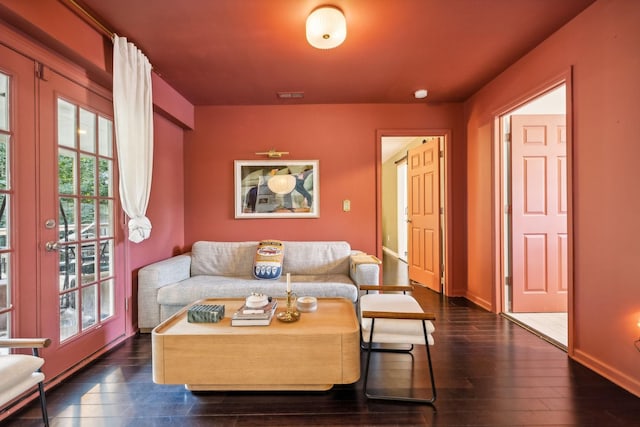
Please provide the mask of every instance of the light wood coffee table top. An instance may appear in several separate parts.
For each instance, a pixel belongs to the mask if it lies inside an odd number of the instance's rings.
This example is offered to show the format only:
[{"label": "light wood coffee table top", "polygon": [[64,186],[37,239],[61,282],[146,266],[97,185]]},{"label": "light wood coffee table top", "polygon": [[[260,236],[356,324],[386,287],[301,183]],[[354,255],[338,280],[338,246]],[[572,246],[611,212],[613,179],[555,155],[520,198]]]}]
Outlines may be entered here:
[{"label": "light wood coffee table top", "polygon": [[[193,304],[225,304],[225,318],[217,323],[188,323],[187,318],[187,307],[157,326],[152,332],[153,382],[164,384],[185,384],[189,390],[328,390],[335,384],[348,384],[356,382],[360,376],[359,325],[352,301],[340,298],[318,298],[318,311],[311,313],[302,313],[299,321],[285,324],[274,318],[269,326],[231,326],[231,316],[243,303],[244,299],[204,299]],[[278,299],[278,313],[285,310],[286,299]]]}]

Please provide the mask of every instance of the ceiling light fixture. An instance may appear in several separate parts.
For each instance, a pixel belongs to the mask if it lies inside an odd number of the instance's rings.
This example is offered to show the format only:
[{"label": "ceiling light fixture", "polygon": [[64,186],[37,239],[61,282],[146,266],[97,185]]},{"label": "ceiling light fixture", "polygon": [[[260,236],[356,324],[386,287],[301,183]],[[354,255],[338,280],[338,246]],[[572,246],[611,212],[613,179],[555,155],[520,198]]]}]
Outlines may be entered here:
[{"label": "ceiling light fixture", "polygon": [[423,99],[427,97],[428,93],[429,92],[425,89],[419,89],[414,92],[414,97],[417,99]]},{"label": "ceiling light fixture", "polygon": [[346,37],[347,30],[345,17],[342,11],[334,6],[321,6],[313,11],[308,17],[306,23],[306,35],[308,43],[317,49],[329,49],[334,48],[342,44]]}]

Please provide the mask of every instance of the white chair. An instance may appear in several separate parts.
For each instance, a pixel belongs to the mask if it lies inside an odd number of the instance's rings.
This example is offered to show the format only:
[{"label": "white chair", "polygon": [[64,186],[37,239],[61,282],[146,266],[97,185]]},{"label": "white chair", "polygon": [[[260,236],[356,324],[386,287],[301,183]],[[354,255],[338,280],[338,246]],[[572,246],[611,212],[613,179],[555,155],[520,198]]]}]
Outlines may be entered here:
[{"label": "white chair", "polygon": [[40,369],[44,363],[44,359],[38,356],[38,349],[50,346],[50,339],[40,338],[26,339],[22,338],[11,338],[9,339],[0,339],[0,348],[31,348],[33,355],[21,354],[6,354],[0,355],[0,389],[0,407],[1,407],[23,395],[37,385],[38,386],[42,417],[45,426],[49,427],[44,388],[44,375]]},{"label": "white chair", "polygon": [[[412,286],[360,286],[360,290],[368,292],[360,296],[359,305],[361,328],[362,347],[367,353],[364,381],[364,393],[369,399],[404,401],[429,404],[433,405],[436,399],[436,390],[430,350],[430,346],[434,344],[433,333],[435,329],[433,323],[436,316],[432,313],[425,313],[417,301],[405,292],[413,290]],[[431,387],[431,398],[417,398],[409,396],[400,396],[378,395],[370,393],[368,389],[369,371],[372,352],[399,352],[411,354],[415,344],[425,344]],[[386,348],[377,344],[405,344],[410,345],[408,349]],[[401,291],[404,293],[367,293],[370,291]]]}]

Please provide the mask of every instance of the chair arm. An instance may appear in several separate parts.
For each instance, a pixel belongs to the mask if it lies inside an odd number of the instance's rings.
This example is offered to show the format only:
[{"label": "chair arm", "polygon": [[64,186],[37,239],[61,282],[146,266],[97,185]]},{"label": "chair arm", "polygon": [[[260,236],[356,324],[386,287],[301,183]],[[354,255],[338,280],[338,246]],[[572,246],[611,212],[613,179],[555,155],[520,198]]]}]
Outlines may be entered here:
[{"label": "chair arm", "polygon": [[424,320],[435,320],[436,318],[434,313],[419,313],[397,312],[375,311],[363,311],[361,315],[364,318],[394,319],[401,319]]},{"label": "chair arm", "polygon": [[0,348],[46,348],[51,344],[51,340],[48,338],[9,338],[7,339],[0,339]]},{"label": "chair arm", "polygon": [[413,286],[407,285],[360,285],[359,288],[364,291],[404,291],[402,292],[409,291],[413,291]]}]

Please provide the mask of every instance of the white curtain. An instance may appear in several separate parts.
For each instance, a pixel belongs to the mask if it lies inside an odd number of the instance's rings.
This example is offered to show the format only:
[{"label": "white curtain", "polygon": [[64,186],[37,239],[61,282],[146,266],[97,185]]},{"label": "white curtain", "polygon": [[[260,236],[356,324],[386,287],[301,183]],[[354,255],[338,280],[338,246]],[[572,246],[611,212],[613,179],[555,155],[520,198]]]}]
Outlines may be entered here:
[{"label": "white curtain", "polygon": [[113,70],[113,92],[115,132],[120,176],[120,194],[122,206],[129,219],[129,240],[138,243],[150,237],[152,225],[146,214],[151,186],[153,162],[153,121],[151,75],[151,66],[147,58],[134,44],[127,42],[126,38],[114,35]]}]

